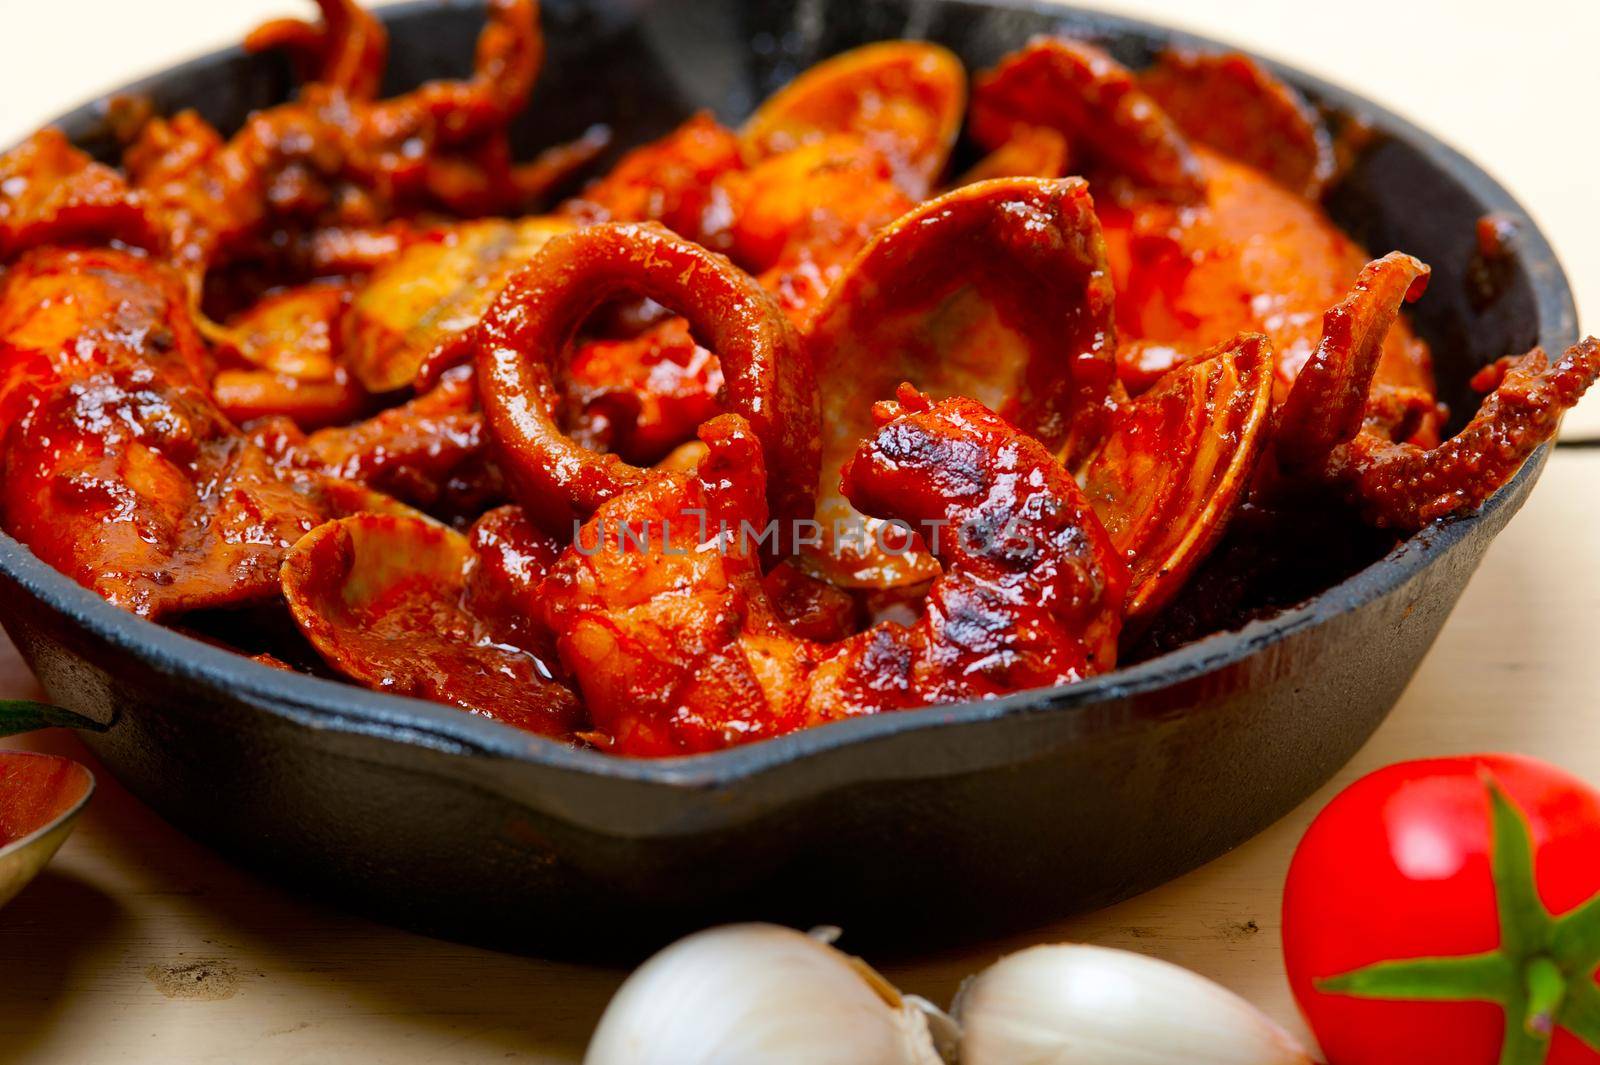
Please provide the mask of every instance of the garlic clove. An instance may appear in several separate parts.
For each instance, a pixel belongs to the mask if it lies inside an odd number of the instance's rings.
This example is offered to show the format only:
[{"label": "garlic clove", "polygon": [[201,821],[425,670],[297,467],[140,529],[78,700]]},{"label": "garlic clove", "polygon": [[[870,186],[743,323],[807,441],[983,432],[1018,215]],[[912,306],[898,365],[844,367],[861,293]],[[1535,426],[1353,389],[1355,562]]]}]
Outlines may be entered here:
[{"label": "garlic clove", "polygon": [[961,1029],[959,1061],[964,1065],[1198,1065],[1310,1065],[1311,1058],[1292,1037],[1246,1001],[1218,985],[1176,965],[1126,951],[1071,944],[1035,947],[1006,957],[963,985],[952,1010]]},{"label": "garlic clove", "polygon": [[947,1065],[959,1065],[960,1028],[954,1018],[929,1000],[915,995],[903,996],[903,1003],[921,1012],[928,1036],[937,1053],[936,1060]]},{"label": "garlic clove", "polygon": [[711,929],[683,939],[655,955],[629,977],[607,1008],[585,1054],[584,1065],[942,1065],[921,1007],[903,997],[876,972],[818,939],[777,925],[745,924]]}]

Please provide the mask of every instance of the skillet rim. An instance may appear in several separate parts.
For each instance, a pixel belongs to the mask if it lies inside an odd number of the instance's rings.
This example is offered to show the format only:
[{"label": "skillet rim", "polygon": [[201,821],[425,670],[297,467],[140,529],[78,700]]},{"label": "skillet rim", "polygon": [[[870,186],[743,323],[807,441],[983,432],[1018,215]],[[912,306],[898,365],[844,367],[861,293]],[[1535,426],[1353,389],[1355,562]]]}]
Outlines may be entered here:
[{"label": "skillet rim", "polygon": [[[1146,661],[1068,686],[1024,691],[993,699],[852,719],[720,751],[658,759],[630,759],[566,745],[448,706],[269,667],[123,611],[39,560],[26,546],[0,531],[0,571],[27,594],[110,647],[134,657],[159,674],[211,691],[224,704],[241,704],[307,728],[372,737],[458,756],[498,760],[608,780],[685,792],[727,789],[836,751],[923,730],[953,729],[1025,714],[1062,714],[1179,684],[1247,659],[1301,631],[1320,626],[1396,590],[1469,539],[1476,527],[1530,492],[1552,447],[1548,442],[1534,452],[1514,477],[1473,515],[1436,524],[1401,541],[1383,557],[1302,603],[1233,630],[1212,634]],[[1101,41],[1124,38],[1249,55],[1319,101],[1367,120],[1375,131],[1408,145],[1485,207],[1516,223],[1516,260],[1534,295],[1539,344],[1561,349],[1577,340],[1576,307],[1569,280],[1546,237],[1522,205],[1477,163],[1406,119],[1347,89],[1251,50],[1159,23],[1040,0],[943,0],[956,8],[1022,10]],[[148,93],[186,74],[245,58],[237,44],[186,60],[93,99],[49,123],[73,133],[101,124],[105,102],[119,95]],[[477,15],[483,5],[463,0],[411,0],[375,9],[386,24],[441,9]],[[1129,724],[1133,716],[1126,708],[1103,727],[1113,730]]]}]

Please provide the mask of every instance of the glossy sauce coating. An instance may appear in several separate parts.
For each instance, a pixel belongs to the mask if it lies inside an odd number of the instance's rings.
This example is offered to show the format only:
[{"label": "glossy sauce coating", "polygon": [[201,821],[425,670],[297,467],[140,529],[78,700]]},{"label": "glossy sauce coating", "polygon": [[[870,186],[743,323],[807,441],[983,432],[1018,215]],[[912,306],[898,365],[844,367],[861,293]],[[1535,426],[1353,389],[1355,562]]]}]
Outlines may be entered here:
[{"label": "glossy sauce coating", "polygon": [[211,380],[211,392],[221,410],[238,425],[266,418],[286,418],[305,430],[351,421],[364,415],[374,403],[370,394],[350,373],[345,362],[342,328],[353,290],[349,283],[327,282],[293,287],[270,293],[213,335],[222,367]]},{"label": "glossy sauce coating", "polygon": [[304,437],[294,433],[281,442],[279,453],[287,464],[309,469],[375,489],[398,500],[450,520],[470,515],[506,499],[503,476],[491,455],[491,444],[482,412],[477,409],[476,391],[470,367],[460,367],[446,373],[434,389],[358,423],[325,428]]},{"label": "glossy sauce coating", "polygon": [[130,180],[164,224],[170,256],[198,290],[207,271],[230,258],[259,251],[262,244],[322,226],[370,226],[429,209],[470,215],[524,206],[546,192],[553,173],[548,160],[520,166],[511,161],[506,126],[529,98],[544,56],[534,0],[490,0],[472,77],[457,81],[433,81],[397,98],[375,99],[388,44],[381,23],[344,0],[325,0],[325,30],[278,22],[253,41],[256,48],[284,47],[316,57],[317,74],[294,101],[254,113],[235,136],[225,139],[193,111],[153,120],[142,129],[125,160]]},{"label": "glossy sauce coating", "polygon": [[702,111],[663,138],[630,151],[606,175],[588,185],[580,195],[562,206],[563,213],[579,221],[658,221],[680,235],[719,250],[717,236],[726,224],[726,209],[718,197],[718,178],[743,167],[737,136]]},{"label": "glossy sauce coating", "polygon": [[1371,418],[1351,440],[1332,451],[1321,477],[1340,487],[1369,521],[1381,527],[1416,530],[1437,519],[1472,512],[1513,476],[1537,447],[1550,440],[1558,429],[1562,413],[1577,403],[1600,375],[1600,343],[1591,336],[1552,360],[1540,348],[1509,361],[1501,380],[1461,432],[1430,449],[1392,436],[1379,421]]},{"label": "glossy sauce coating", "polygon": [[607,223],[553,239],[533,263],[511,279],[479,325],[477,367],[485,411],[519,500],[551,533],[570,534],[572,522],[647,476],[614,456],[587,451],[564,434],[553,417],[561,402],[555,378],[565,363],[564,352],[577,328],[606,300],[627,293],[647,296],[684,315],[696,332],[709,341],[722,362],[727,406],[747,418],[757,438],[772,453],[786,455],[785,468],[775,471],[769,490],[773,512],[787,518],[810,516],[818,452],[816,402],[810,366],[799,351],[790,326],[765,292],[721,257],[651,224]]},{"label": "glossy sauce coating", "polygon": [[[802,326],[856,255],[876,233],[914,206],[896,182],[895,165],[855,132],[820,135],[744,169],[738,158],[722,160],[694,200],[694,222],[669,206],[680,196],[679,178],[694,173],[709,120],[698,115],[672,134],[631,154],[600,187],[615,196],[614,180],[637,195],[640,182],[648,178],[663,195],[653,201],[625,201],[603,213],[676,219],[675,230],[697,232],[700,243],[727,251],[736,264],[751,272],[797,326]],[[694,342],[687,322],[680,318],[665,321],[635,337],[599,340],[580,346],[570,362],[568,387],[583,406],[573,426],[585,443],[600,442],[633,463],[647,463],[694,439],[694,429],[715,410],[724,379],[716,354]],[[568,206],[582,214],[592,210],[587,199]],[[648,173],[634,173],[635,160],[651,164]]]},{"label": "glossy sauce coating", "polygon": [[211,360],[188,316],[178,278],[163,264],[114,250],[59,251],[47,248],[32,253],[7,273],[0,303],[6,388],[0,396],[7,413],[0,506],[5,527],[45,560],[123,608],[149,617],[272,597],[283,551],[320,520],[327,507],[316,479],[278,471],[265,453],[241,437],[215,406],[204,387]]},{"label": "glossy sauce coating", "polygon": [[[1409,330],[1401,304],[1420,295],[1427,267],[1398,252],[1373,262],[1315,202],[1337,175],[1320,119],[1296,90],[1244,56],[1173,54],[1137,73],[1086,42],[1041,37],[973,76],[938,45],[906,41],[865,45],[806,71],[735,130],[697,114],[553,206],[550,198],[609,142],[603,129],[515,161],[509,125],[533,94],[545,47],[531,0],[491,0],[471,74],[383,99],[384,27],[350,0],[318,0],[322,19],[269,22],[247,45],[288,51],[307,80],[295,97],[224,135],[197,115],[125,106],[110,117],[128,146],[119,172],[44,131],[0,161],[0,524],[50,563],[121,607],[284,667],[436,700],[556,739],[639,757],[709,751],[839,719],[1066,683],[1312,595],[1391,546],[1387,535],[1472,510],[1507,481],[1600,372],[1600,345],[1508,356],[1474,379],[1487,398],[1460,434],[1445,442],[1428,347]],[[1471,300],[1493,302],[1516,234],[1480,224]],[[950,156],[963,120],[980,161],[953,177]]]},{"label": "glossy sauce coating", "polygon": [[1428,286],[1429,268],[1412,257],[1394,253],[1365,267],[1347,298],[1329,309],[1323,317],[1322,335],[1312,355],[1280,409],[1275,445],[1279,461],[1289,466],[1314,464],[1335,446],[1353,437],[1362,426],[1386,337],[1397,321],[1403,303],[1419,299]]},{"label": "glossy sauce coating", "polygon": [[1154,386],[1119,411],[1108,435],[1084,470],[1084,488],[1115,547],[1132,569],[1127,618],[1144,622],[1171,599],[1227,528],[1232,514],[1245,499],[1269,434],[1272,384],[1270,343],[1260,334],[1242,334],[1231,342],[1162,376]]},{"label": "glossy sauce coating", "polygon": [[[1118,329],[1124,343],[1145,339],[1201,350],[1230,332],[1264,332],[1277,351],[1277,397],[1281,400],[1320,339],[1323,312],[1343,298],[1368,256],[1310,203],[1246,167],[1201,148],[1195,150],[1208,178],[1204,207],[1184,208],[1148,198],[1127,209],[1101,206],[1099,213],[1118,294]],[[1433,389],[1431,356],[1403,321],[1387,335],[1377,373],[1381,382]]]},{"label": "glossy sauce coating", "polygon": [[963,395],[976,399],[1053,448],[1064,448],[1075,460],[1100,430],[1114,373],[1113,290],[1087,186],[1079,180],[1001,179],[960,188],[907,214],[872,241],[808,322],[804,343],[816,366],[823,412],[823,472],[816,518],[823,524],[822,547],[809,556],[819,575],[844,586],[885,587],[925,581],[933,571],[923,548],[891,558],[860,536],[848,540],[834,531],[860,522],[843,498],[835,478],[871,423],[872,405],[908,381],[936,396]]},{"label": "glossy sauce coating", "polygon": [[621,753],[637,755],[684,753],[746,742],[843,717],[983,696],[1040,684],[1069,682],[1108,667],[1114,658],[1126,573],[1073,480],[1041,445],[970,400],[930,401],[908,388],[878,411],[882,426],[859,449],[844,473],[848,497],[870,514],[948,530],[934,548],[944,573],[934,581],[924,610],[910,625],[888,622],[841,640],[815,643],[783,624],[762,582],[753,543],[741,530],[764,528],[763,462],[754,438],[738,419],[725,416],[701,427],[709,452],[695,474],[658,478],[602,506],[555,566],[545,587],[545,618],[564,664],[577,681],[596,725]]},{"label": "glossy sauce coating", "polygon": [[123,609],[149,617],[272,599],[277,593],[278,569],[285,551],[324,518],[327,507],[317,479],[279,470],[264,451],[237,435],[197,385],[174,383],[145,366],[122,366],[64,382],[19,422],[8,438],[0,500],[5,526],[44,560]]},{"label": "glossy sauce coating", "polygon": [[555,682],[538,656],[510,642],[516,634],[495,615],[478,613],[465,591],[474,562],[471,544],[463,534],[418,517],[360,514],[324,524],[300,541],[284,562],[283,585],[290,607],[305,634],[339,671],[380,690],[449,702],[468,711],[546,735],[565,736],[578,729],[582,714],[572,694]]},{"label": "glossy sauce coating", "polygon": [[1171,49],[1139,77],[1140,85],[1189,137],[1276,180],[1287,189],[1315,202],[1335,175],[1335,160],[1331,138],[1303,97],[1249,57],[1238,53],[1218,55]]},{"label": "glossy sauce coating", "polygon": [[47,128],[0,158],[0,263],[9,260],[34,247],[108,238],[155,250],[162,248],[165,239],[145,200],[130,189],[122,176],[108,167],[91,161],[58,131]]},{"label": "glossy sauce coating", "polygon": [[11,425],[61,381],[110,367],[141,364],[173,380],[198,383],[209,379],[212,361],[185,309],[185,299],[178,278],[162,264],[134,254],[110,248],[66,249],[45,246],[18,259],[0,278],[0,429]]},{"label": "glossy sauce coating", "polygon": [[444,231],[438,239],[415,243],[371,275],[356,297],[343,326],[351,371],[369,391],[383,393],[418,384],[419,373],[436,350],[453,342],[477,323],[507,279],[556,235],[573,230],[572,224],[560,219],[535,217],[512,223],[496,220],[469,223]]},{"label": "glossy sauce coating", "polygon": [[925,196],[942,170],[955,141],[966,100],[966,78],[959,59],[943,47],[926,42],[892,41],[859,47],[814,66],[767,100],[745,124],[740,134],[745,157],[751,161],[791,152],[826,136],[846,132],[860,137],[874,153],[889,161],[902,188],[911,196]]},{"label": "glossy sauce coating", "polygon": [[1143,91],[1134,75],[1099,48],[1070,38],[1038,37],[976,78],[969,121],[974,138],[988,150],[998,149],[1021,127],[1051,128],[1065,138],[1071,150],[1085,157],[1088,169],[1099,168],[1102,174],[1129,179],[1139,188],[1178,203],[1196,202],[1205,194],[1206,175],[1176,123]]}]

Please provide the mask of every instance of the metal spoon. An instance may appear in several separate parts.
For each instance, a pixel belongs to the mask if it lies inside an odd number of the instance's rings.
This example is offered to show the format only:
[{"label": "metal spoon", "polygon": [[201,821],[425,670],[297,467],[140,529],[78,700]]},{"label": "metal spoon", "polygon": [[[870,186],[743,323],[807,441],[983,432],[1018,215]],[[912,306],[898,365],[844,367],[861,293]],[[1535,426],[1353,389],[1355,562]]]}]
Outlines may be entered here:
[{"label": "metal spoon", "polygon": [[[72,830],[73,824],[94,791],[94,777],[85,767],[67,758],[25,751],[0,750],[0,908],[9,902],[43,869]],[[103,728],[97,723],[62,709],[38,703],[0,701],[0,737],[52,726]]]}]

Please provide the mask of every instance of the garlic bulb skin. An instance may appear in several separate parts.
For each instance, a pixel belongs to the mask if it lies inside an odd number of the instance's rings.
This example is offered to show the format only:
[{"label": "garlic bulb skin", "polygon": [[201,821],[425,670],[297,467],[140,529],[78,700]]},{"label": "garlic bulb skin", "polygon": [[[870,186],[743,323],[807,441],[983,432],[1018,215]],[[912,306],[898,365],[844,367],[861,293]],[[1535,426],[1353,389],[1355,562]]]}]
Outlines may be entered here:
[{"label": "garlic bulb skin", "polygon": [[585,1054],[584,1065],[941,1065],[921,1010],[907,1001],[874,972],[818,939],[776,925],[746,924],[716,928],[687,937],[661,951],[630,976],[608,1006]]},{"label": "garlic bulb skin", "polygon": [[1035,947],[1006,957],[964,985],[952,1009],[961,1028],[960,1059],[962,1065],[1191,1065],[1310,1065],[1311,1060],[1299,1043],[1250,1004],[1219,985],[1176,965],[1129,952],[1094,946],[1067,944]]}]

